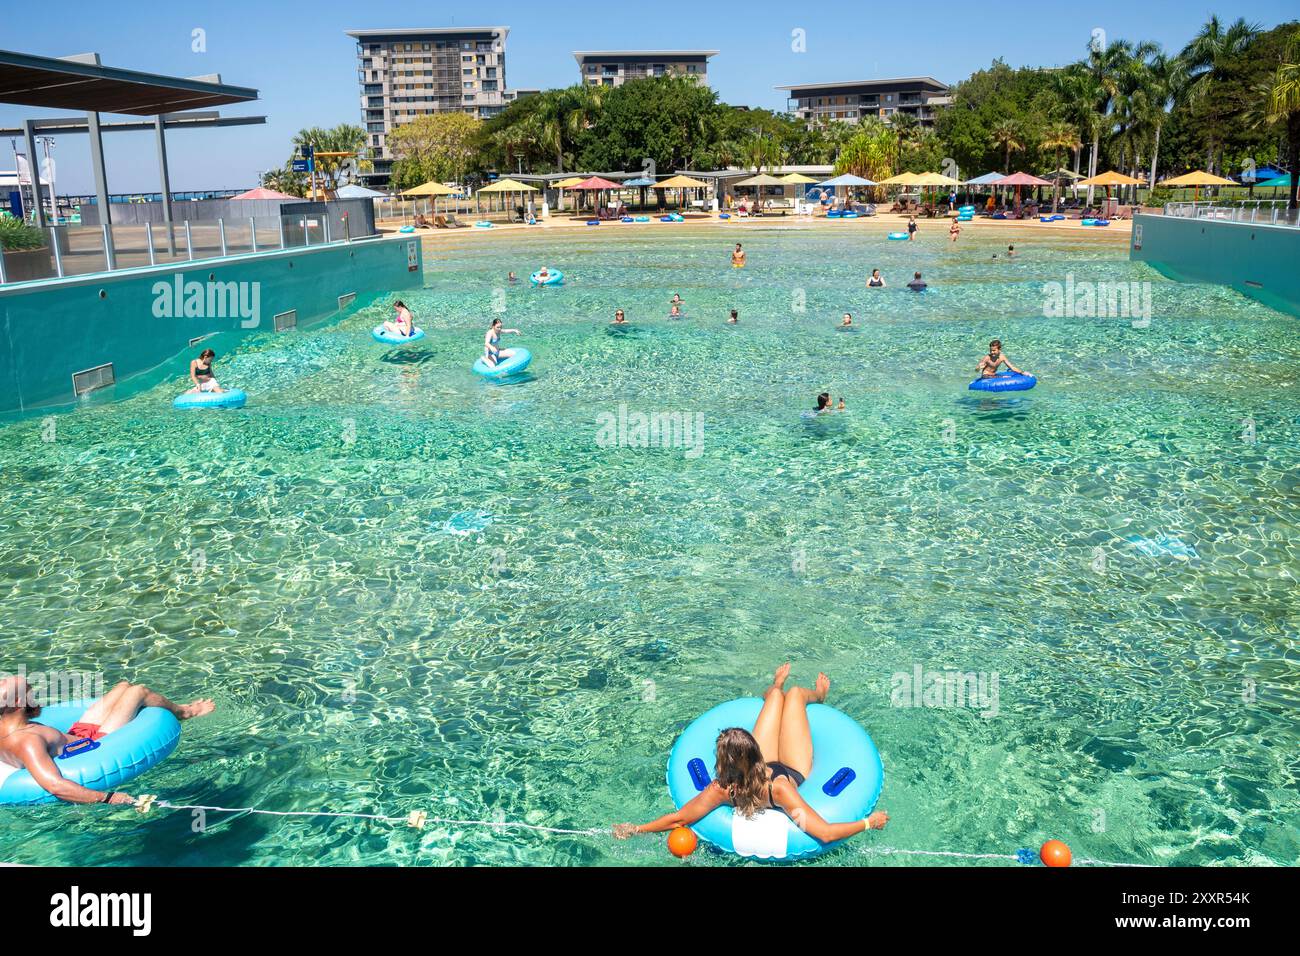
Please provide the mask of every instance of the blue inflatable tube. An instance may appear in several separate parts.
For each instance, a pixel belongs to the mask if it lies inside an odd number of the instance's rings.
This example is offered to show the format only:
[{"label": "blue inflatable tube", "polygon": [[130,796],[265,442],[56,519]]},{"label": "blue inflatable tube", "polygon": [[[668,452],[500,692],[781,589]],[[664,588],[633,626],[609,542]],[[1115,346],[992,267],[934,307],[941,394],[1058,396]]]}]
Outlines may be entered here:
[{"label": "blue inflatable tube", "polygon": [[651,221],[649,216],[642,215],[634,217],[635,222],[642,223]]},{"label": "blue inflatable tube", "polygon": [[177,409],[212,408],[242,408],[246,402],[246,393],[240,389],[227,389],[221,392],[185,392],[175,398],[172,406]]},{"label": "blue inflatable tube", "polygon": [[497,379],[502,379],[521,372],[527,368],[532,358],[531,353],[526,348],[516,348],[513,355],[494,366],[488,366],[482,356],[473,364],[473,371],[484,378]]},{"label": "blue inflatable tube", "polygon": [[564,274],[557,270],[549,270],[548,277],[544,280],[540,278],[540,270],[530,275],[530,281],[535,285],[558,285],[563,283]]},{"label": "blue inflatable tube", "polygon": [[493,223],[489,221],[476,221],[474,224],[475,227],[482,228],[493,228]]},{"label": "blue inflatable tube", "polygon": [[968,389],[989,392],[1020,391],[1031,389],[1037,384],[1036,376],[1007,372],[1003,372],[990,377],[983,377],[970,383]]},{"label": "blue inflatable tube", "polygon": [[[866,731],[849,716],[825,704],[810,704],[807,709],[814,747],[813,766],[799,793],[820,816],[829,822],[849,822],[866,818],[875,805],[883,785],[883,766],[877,749]],[[675,742],[668,762],[667,785],[678,809],[709,785],[714,773],[716,740],[722,730],[733,727],[752,730],[762,706],[761,698],[742,698],[715,706],[692,722]],[[700,837],[725,851],[762,859],[793,860],[815,856],[832,848],[836,844],[823,844],[794,825],[793,821],[779,810],[765,810],[761,827],[768,839],[758,846],[748,831],[754,821],[742,821],[737,828],[733,807],[723,804],[691,827]]]},{"label": "blue inflatable tube", "polygon": [[890,232],[887,237],[890,240],[904,240],[908,238],[908,233],[904,232]]},{"label": "blue inflatable tube", "polygon": [[402,345],[425,338],[425,332],[417,327],[410,336],[403,336],[385,331],[382,324],[372,329],[372,337],[377,341],[385,344]]},{"label": "blue inflatable tube", "polygon": [[[100,739],[93,748],[88,748],[68,757],[56,757],[55,764],[65,778],[90,789],[102,792],[112,790],[140,775],[166,758],[176,748],[181,732],[179,721],[168,709],[143,708],[130,723]],[[39,786],[26,769],[0,765],[0,805],[30,805],[57,802],[57,798]],[[37,722],[66,733],[90,705],[90,700],[70,704],[43,708]]]}]

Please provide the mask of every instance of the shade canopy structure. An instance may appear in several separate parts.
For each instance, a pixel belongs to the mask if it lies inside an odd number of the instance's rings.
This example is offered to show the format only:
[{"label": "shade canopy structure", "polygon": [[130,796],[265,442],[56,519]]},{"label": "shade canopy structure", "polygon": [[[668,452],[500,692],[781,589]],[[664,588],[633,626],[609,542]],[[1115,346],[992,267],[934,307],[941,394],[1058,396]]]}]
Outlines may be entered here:
[{"label": "shade canopy structure", "polygon": [[537,192],[537,188],[508,178],[499,180],[488,186],[477,191],[480,193]]},{"label": "shade canopy structure", "polygon": [[1263,185],[1263,181],[1284,175],[1283,170],[1270,166],[1265,166],[1254,169],[1254,179],[1248,178],[1248,171],[1244,171],[1236,177],[1244,184]]},{"label": "shade canopy structure", "polygon": [[601,177],[594,176],[583,180],[573,185],[565,187],[577,191],[599,191],[622,188],[620,184]]},{"label": "shade canopy structure", "polygon": [[637,177],[623,182],[622,186],[631,188],[632,187],[640,188],[649,187],[656,185],[654,180],[644,177]]},{"label": "shade canopy structure", "polygon": [[1027,173],[1022,172],[1018,172],[1004,177],[995,183],[999,186],[1032,186],[1036,187],[1054,185],[1051,181],[1037,177]]},{"label": "shade canopy structure", "polygon": [[1054,181],[1065,181],[1063,180],[1073,181],[1083,179],[1082,175],[1073,171],[1068,169],[1060,168],[1047,173],[1043,174],[1044,178]]},{"label": "shade canopy structure", "polygon": [[757,174],[757,175],[738,181],[732,185],[739,186],[753,187],[772,186],[782,186],[786,185],[783,180],[768,174]]},{"label": "shade canopy structure", "polygon": [[993,185],[1003,178],[1003,174],[996,172],[990,172],[966,181],[962,185],[972,186]]},{"label": "shade canopy structure", "polygon": [[441,183],[434,181],[430,181],[403,192],[402,194],[406,196],[421,197],[443,196],[452,194],[453,190]]},{"label": "shade canopy structure", "polygon": [[1194,188],[1194,201],[1199,200],[1199,189],[1203,186],[1234,186],[1238,184],[1232,180],[1217,176],[1208,172],[1199,170],[1163,180],[1159,185],[1173,187],[1185,187],[1190,186]]},{"label": "shade canopy structure", "polygon": [[915,184],[918,174],[908,172],[904,172],[888,178],[879,182],[878,185],[884,186],[888,185],[909,186]]},{"label": "shade canopy structure", "polygon": [[229,198],[236,200],[261,200],[290,199],[295,200],[300,198],[282,192],[261,187],[258,187]]},{"label": "shade canopy structure", "polygon": [[702,181],[683,175],[676,175],[668,179],[655,183],[655,188],[671,188],[675,189],[694,188],[705,188],[708,184]]},{"label": "shade canopy structure", "polygon": [[828,180],[818,183],[819,186],[837,188],[842,186],[847,187],[856,186],[867,187],[879,185],[877,183],[868,179],[852,174],[846,173]]},{"label": "shade canopy structure", "polygon": [[1076,184],[1081,187],[1097,187],[1126,186],[1145,185],[1144,180],[1114,171],[1109,171],[1080,181]]},{"label": "shade canopy structure", "polygon": [[86,112],[100,112],[147,116],[253,101],[258,98],[257,90],[222,83],[218,75],[190,78],[174,77],[103,66],[95,54],[64,59],[29,55],[0,49],[0,102],[28,106]]},{"label": "shade canopy structure", "polygon": [[1275,178],[1256,183],[1256,186],[1262,188],[1290,188],[1292,184],[1292,179],[1290,174],[1285,174]]},{"label": "shade canopy structure", "polygon": [[797,172],[793,172],[779,178],[784,183],[794,185],[807,184],[816,183],[816,179]]},{"label": "shade canopy structure", "polygon": [[373,199],[386,197],[385,193],[355,184],[349,184],[339,188],[336,192],[337,198],[344,199],[369,198]]},{"label": "shade canopy structure", "polygon": [[1174,187],[1194,187],[1222,185],[1232,186],[1239,184],[1231,180],[1203,171],[1198,170],[1161,181],[1160,185]]},{"label": "shade canopy structure", "polygon": [[575,176],[561,180],[551,184],[554,188],[563,189],[571,188],[584,181],[582,177]]}]

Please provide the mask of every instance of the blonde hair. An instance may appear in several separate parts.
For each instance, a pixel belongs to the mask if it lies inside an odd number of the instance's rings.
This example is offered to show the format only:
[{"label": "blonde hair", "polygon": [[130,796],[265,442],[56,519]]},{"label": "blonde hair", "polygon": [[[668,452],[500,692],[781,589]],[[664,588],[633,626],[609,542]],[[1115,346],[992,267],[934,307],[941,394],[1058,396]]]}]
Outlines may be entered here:
[{"label": "blonde hair", "polygon": [[717,738],[715,774],[716,782],[728,793],[735,810],[747,819],[769,806],[769,773],[758,743],[749,731],[739,728],[723,729]]}]

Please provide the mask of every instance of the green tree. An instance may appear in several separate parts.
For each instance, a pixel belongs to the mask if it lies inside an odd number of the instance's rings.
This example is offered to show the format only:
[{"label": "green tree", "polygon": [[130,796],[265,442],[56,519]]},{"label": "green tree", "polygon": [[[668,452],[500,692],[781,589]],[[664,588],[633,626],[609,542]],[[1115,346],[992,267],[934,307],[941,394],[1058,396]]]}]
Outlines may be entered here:
[{"label": "green tree", "polygon": [[1013,151],[1020,151],[1025,147],[1019,124],[1012,120],[1004,120],[996,125],[990,132],[991,139],[998,148],[1004,151],[1004,173],[1010,174],[1010,156]]},{"label": "green tree", "polygon": [[393,130],[389,137],[389,146],[395,159],[392,176],[394,184],[404,190],[431,180],[461,182],[478,148],[481,121],[466,113],[457,111],[424,115]]},{"label": "green tree", "polygon": [[1247,51],[1260,32],[1259,24],[1249,24],[1241,17],[1225,28],[1217,16],[1212,16],[1180,54],[1187,74],[1186,93],[1193,104],[1202,108],[1203,118],[1201,125],[1205,141],[1206,156],[1205,169],[1214,172],[1216,156],[1224,138],[1224,124],[1232,121],[1225,107],[1229,104],[1218,94],[1233,75],[1233,61]]},{"label": "green tree", "polygon": [[318,156],[314,162],[316,183],[329,192],[351,181],[356,172],[364,171],[371,166],[366,149],[366,133],[361,127],[350,124],[340,124],[331,128],[311,127],[300,130],[292,139],[296,154],[299,147],[307,145],[319,153],[335,152],[342,153],[353,153],[354,157],[336,156]]},{"label": "green tree", "polygon": [[1282,62],[1278,64],[1269,80],[1259,88],[1265,102],[1264,117],[1265,124],[1280,126],[1284,131],[1287,142],[1287,163],[1291,173],[1288,208],[1296,211],[1300,194],[1300,27],[1296,27],[1286,38]]},{"label": "green tree", "polygon": [[[1042,146],[1053,151],[1054,159],[1054,171],[1062,168],[1062,151],[1077,150],[1082,146],[1076,127],[1062,119],[1048,125],[1044,131]],[[1053,214],[1059,206],[1060,182],[1058,177],[1054,182],[1053,195]]]}]

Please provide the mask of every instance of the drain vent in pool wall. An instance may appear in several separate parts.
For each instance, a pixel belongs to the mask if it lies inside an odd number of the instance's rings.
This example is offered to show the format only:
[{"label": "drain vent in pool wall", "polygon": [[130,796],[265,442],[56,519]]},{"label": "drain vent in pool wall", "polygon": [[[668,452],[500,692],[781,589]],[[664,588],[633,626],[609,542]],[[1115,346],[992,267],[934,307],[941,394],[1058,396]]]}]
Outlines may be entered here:
[{"label": "drain vent in pool wall", "polygon": [[103,365],[74,373],[72,377],[74,392],[74,396],[80,396],[100,388],[112,385],[116,382],[112,363],[108,363]]},{"label": "drain vent in pool wall", "polygon": [[342,295],[338,297],[338,308],[341,310],[349,306],[356,298],[356,293],[353,292]]},{"label": "drain vent in pool wall", "polygon": [[297,318],[296,309],[284,312],[274,315],[274,325],[275,331],[280,332],[296,328],[297,322]]},{"label": "drain vent in pool wall", "polygon": [[189,347],[193,348],[195,346],[206,339],[210,338],[217,334],[219,334],[214,332],[215,333],[207,333],[189,340]]}]

